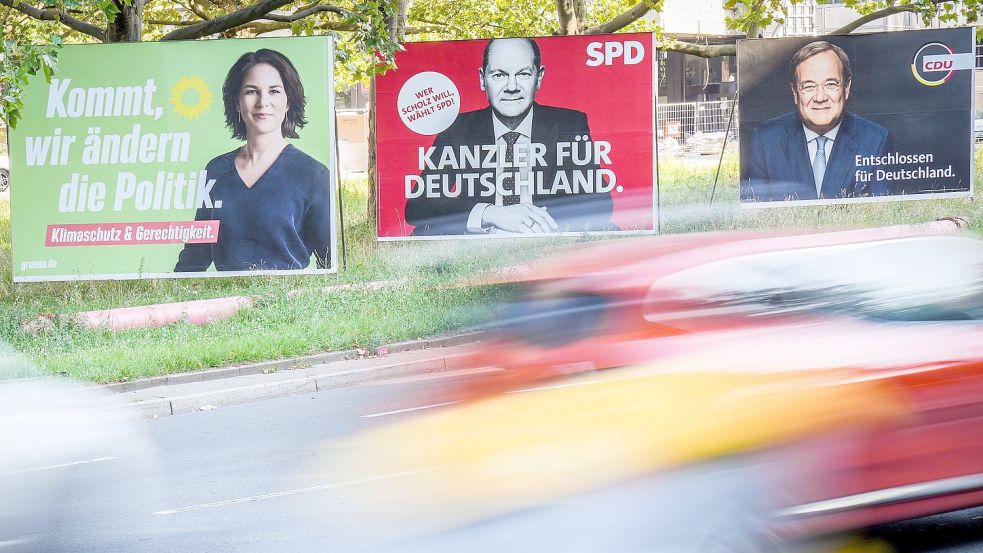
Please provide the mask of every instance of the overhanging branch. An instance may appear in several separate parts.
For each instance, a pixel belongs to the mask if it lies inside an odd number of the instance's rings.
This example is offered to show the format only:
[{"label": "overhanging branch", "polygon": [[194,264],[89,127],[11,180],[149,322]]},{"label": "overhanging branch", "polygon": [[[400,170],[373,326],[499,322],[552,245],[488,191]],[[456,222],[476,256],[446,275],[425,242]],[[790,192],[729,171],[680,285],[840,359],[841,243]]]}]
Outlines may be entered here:
[{"label": "overhanging branch", "polygon": [[32,18],[43,21],[53,21],[58,22],[72,29],[83,33],[93,37],[101,41],[105,41],[106,37],[105,31],[97,26],[80,20],[60,10],[43,10],[29,4],[22,0],[0,0],[0,4],[14,9]]},{"label": "overhanging branch", "polygon": [[198,4],[197,2],[192,1],[185,4],[179,1],[175,0],[176,4],[186,9],[197,16],[202,20],[210,20],[211,18]]},{"label": "overhanging branch", "polygon": [[[163,36],[161,40],[195,39],[226,31],[246,24],[252,21],[266,17],[268,13],[291,3],[294,0],[262,0],[250,6],[227,15],[198,23],[170,32]],[[14,0],[0,0],[0,2],[12,1]]]},{"label": "overhanging branch", "polygon": [[890,6],[863,16],[840,28],[833,31],[829,34],[848,34],[865,24],[897,13],[914,12],[918,12],[918,6],[907,4]]},{"label": "overhanging branch", "polygon": [[199,23],[200,22],[194,21],[168,20],[156,19],[145,19],[144,23],[149,25],[168,26],[185,27]]},{"label": "overhanging branch", "polygon": [[319,5],[298,11],[288,15],[268,14],[263,18],[271,21],[282,22],[292,22],[300,20],[315,14],[315,13],[328,12],[337,14],[343,17],[347,17],[351,14],[344,9],[333,6],[323,5]]},{"label": "overhanging branch", "polygon": [[654,3],[643,0],[623,13],[616,16],[606,23],[586,29],[582,34],[592,34],[613,33],[633,23],[648,13],[657,2]]},{"label": "overhanging branch", "polygon": [[[413,34],[448,32],[446,31],[451,30],[464,34],[465,30],[458,26],[448,22],[438,21],[419,18],[408,21],[408,25],[404,33],[408,35]],[[486,23],[484,27],[492,27],[492,25]]]},{"label": "overhanging branch", "polygon": [[436,33],[445,30],[444,26],[433,24],[435,25],[421,24],[419,25],[408,25],[404,30],[404,35],[414,35],[428,33]]},{"label": "overhanging branch", "polygon": [[[291,29],[290,23],[263,21],[255,21],[232,29],[235,31],[248,31],[255,35],[280,30]],[[336,21],[332,22],[321,22],[314,26],[315,29],[323,31],[352,32],[358,29],[351,22],[341,21]],[[404,35],[417,35],[427,33],[433,33],[445,30],[442,26],[413,25],[405,28]],[[173,22],[167,22],[165,23],[171,25],[177,24]]]},{"label": "overhanging branch", "polygon": [[[664,40],[659,41],[659,48],[669,51],[674,51],[695,56],[707,58],[736,55],[736,44],[705,45],[682,42],[669,37]],[[910,4],[901,4],[884,8],[858,18],[846,25],[829,33],[832,34],[848,34],[865,24],[895,14],[908,12],[915,13],[919,12],[919,6]],[[936,0],[931,1],[938,4]]]},{"label": "overhanging branch", "polygon": [[735,56],[737,52],[735,44],[705,45],[683,42],[673,39],[659,41],[658,48],[663,50],[680,52],[686,54],[706,58],[710,58],[726,56]]},{"label": "overhanging branch", "polygon": [[[279,30],[291,29],[291,24],[285,22],[263,21],[254,21],[231,29],[235,31],[245,30],[257,35]],[[314,26],[314,29],[344,32],[357,30],[351,22],[343,21],[329,21],[319,23]]]}]

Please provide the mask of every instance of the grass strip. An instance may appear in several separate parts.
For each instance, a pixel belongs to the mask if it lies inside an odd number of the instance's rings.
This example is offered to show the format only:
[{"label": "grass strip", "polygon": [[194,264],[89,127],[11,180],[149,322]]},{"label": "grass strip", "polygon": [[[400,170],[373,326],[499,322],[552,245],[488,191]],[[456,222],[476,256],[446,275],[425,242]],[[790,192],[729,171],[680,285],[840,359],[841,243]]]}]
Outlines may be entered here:
[{"label": "grass strip", "polygon": [[[21,352],[43,371],[95,382],[113,382],[356,347],[371,348],[382,344],[465,330],[487,319],[514,293],[514,287],[459,287],[485,270],[539,259],[569,245],[603,238],[564,238],[376,243],[375,229],[366,222],[366,181],[350,180],[343,187],[346,215],[347,269],[336,275],[202,279],[160,280],[34,283],[11,286],[10,203],[0,198],[0,344]],[[955,215],[966,217],[974,231],[983,233],[983,207],[971,198],[760,209],[741,209],[738,202],[738,163],[735,155],[726,156],[712,207],[709,203],[717,159],[680,161],[665,157],[660,162],[662,233],[673,233],[752,228],[788,228],[815,229],[919,223]],[[242,310],[230,319],[202,327],[181,323],[159,328],[123,331],[89,330],[71,320],[54,316],[85,311],[240,295],[261,297],[253,308]],[[378,289],[353,286],[322,291],[325,287],[360,284],[374,281],[399,281],[400,285]],[[44,331],[29,331],[24,324],[41,316],[51,318],[52,324]]]}]

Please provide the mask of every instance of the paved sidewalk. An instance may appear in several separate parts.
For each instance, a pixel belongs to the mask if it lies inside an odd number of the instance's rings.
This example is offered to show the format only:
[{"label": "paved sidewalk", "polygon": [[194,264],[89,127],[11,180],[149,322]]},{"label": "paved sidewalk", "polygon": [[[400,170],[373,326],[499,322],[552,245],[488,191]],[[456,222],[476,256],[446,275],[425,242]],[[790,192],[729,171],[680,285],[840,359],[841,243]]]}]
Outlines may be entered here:
[{"label": "paved sidewalk", "polygon": [[464,359],[476,335],[462,335],[435,340],[422,340],[378,348],[383,354],[377,357],[344,359],[358,354],[353,351],[333,353],[184,374],[110,385],[100,387],[113,393],[101,399],[99,403],[106,408],[130,410],[145,420],[301,393],[309,393],[383,379],[465,368]]}]

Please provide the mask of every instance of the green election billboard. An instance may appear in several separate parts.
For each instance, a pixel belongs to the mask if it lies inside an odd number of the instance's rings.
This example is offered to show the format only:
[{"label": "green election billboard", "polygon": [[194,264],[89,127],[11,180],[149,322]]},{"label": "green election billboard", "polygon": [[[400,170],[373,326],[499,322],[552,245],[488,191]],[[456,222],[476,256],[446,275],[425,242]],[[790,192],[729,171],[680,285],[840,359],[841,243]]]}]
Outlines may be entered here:
[{"label": "green election billboard", "polygon": [[335,176],[332,52],[331,37],[282,38],[64,46],[50,83],[39,75],[28,83],[22,119],[10,135],[12,249],[13,281],[222,276],[336,271]]}]

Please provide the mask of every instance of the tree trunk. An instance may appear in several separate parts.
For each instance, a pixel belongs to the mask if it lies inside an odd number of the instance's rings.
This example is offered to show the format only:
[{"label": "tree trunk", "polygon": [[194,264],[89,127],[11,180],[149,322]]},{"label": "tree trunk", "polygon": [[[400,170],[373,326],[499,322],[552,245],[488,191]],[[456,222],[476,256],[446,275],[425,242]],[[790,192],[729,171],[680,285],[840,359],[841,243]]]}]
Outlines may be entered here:
[{"label": "tree trunk", "polygon": [[[378,229],[377,216],[377,207],[378,173],[376,143],[376,78],[374,74],[370,79],[368,122],[369,126],[368,135],[368,163],[367,222]],[[397,42],[402,42],[406,24],[406,17],[409,0],[394,0],[391,5],[395,10],[386,12],[386,24],[390,38]]]},{"label": "tree trunk", "polygon": [[106,42],[112,43],[119,42],[140,42],[142,37],[143,7],[143,2],[140,0],[132,0],[129,4],[125,3],[120,0],[114,0],[116,7],[120,10],[115,19],[108,25],[106,35]]},{"label": "tree trunk", "polygon": [[588,26],[587,16],[589,11],[589,5],[590,0],[571,0],[574,4],[573,8],[577,26],[577,34],[583,34],[584,31]]},{"label": "tree trunk", "polygon": [[588,4],[590,0],[556,0],[556,7],[558,23],[558,34],[563,35],[571,35],[582,34],[587,27],[587,15],[589,7]]},{"label": "tree trunk", "polygon": [[578,34],[578,28],[574,5],[574,0],[556,0],[556,6],[558,25],[557,31],[559,35],[573,35]]},{"label": "tree trunk", "polygon": [[402,42],[406,25],[407,12],[408,8],[409,0],[395,0],[396,13],[387,18],[387,23],[390,37],[398,42]]}]

